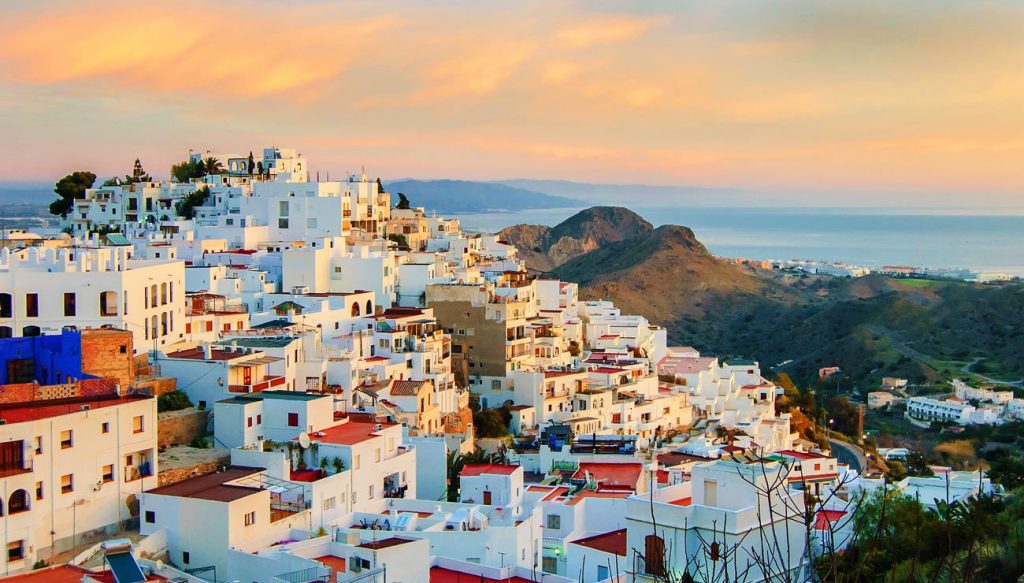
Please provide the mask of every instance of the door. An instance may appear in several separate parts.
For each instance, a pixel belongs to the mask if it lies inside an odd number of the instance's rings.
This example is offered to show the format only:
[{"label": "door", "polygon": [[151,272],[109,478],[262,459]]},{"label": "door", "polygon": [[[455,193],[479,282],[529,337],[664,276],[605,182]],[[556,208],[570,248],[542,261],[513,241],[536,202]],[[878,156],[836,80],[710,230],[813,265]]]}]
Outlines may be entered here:
[{"label": "door", "polygon": [[252,385],[252,371],[250,367],[243,367],[243,385]]},{"label": "door", "polygon": [[492,499],[492,492],[488,491],[484,491],[483,494],[483,504],[486,505],[491,505]]}]

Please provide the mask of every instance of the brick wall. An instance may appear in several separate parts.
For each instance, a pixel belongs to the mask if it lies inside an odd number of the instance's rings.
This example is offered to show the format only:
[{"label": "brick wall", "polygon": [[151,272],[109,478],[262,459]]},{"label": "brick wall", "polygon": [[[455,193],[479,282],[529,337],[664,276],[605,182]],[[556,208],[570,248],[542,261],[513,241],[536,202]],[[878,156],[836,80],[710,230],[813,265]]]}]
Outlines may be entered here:
[{"label": "brick wall", "polygon": [[133,384],[136,376],[136,369],[134,356],[133,335],[130,331],[111,329],[87,329],[82,331],[81,346],[82,371],[96,376],[114,378],[125,389]]},{"label": "brick wall", "polygon": [[27,383],[9,384],[0,386],[0,403],[20,403],[80,397],[98,397],[116,394],[117,386],[117,380],[108,378],[88,379],[72,383],[53,385],[39,385],[35,383]]},{"label": "brick wall", "polygon": [[187,445],[198,437],[202,437],[208,434],[208,429],[210,410],[198,410],[193,408],[183,410],[160,413],[158,417],[158,446],[162,448],[177,445]]},{"label": "brick wall", "polygon": [[169,392],[176,390],[176,378],[172,377],[155,377],[143,380],[137,380],[135,386],[147,393],[157,397]]}]

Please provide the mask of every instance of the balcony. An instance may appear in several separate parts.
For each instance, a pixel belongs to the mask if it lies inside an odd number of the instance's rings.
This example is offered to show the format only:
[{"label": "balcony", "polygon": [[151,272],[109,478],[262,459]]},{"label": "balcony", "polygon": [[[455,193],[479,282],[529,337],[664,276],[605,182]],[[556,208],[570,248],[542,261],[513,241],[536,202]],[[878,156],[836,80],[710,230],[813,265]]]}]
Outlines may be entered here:
[{"label": "balcony", "polygon": [[234,393],[251,393],[270,389],[279,386],[284,385],[286,381],[285,377],[277,376],[272,377],[268,376],[263,381],[249,384],[234,384],[228,385],[228,391]]},{"label": "balcony", "polygon": [[33,466],[32,459],[29,458],[18,461],[8,462],[0,465],[0,478],[4,478],[29,473],[33,471]]}]

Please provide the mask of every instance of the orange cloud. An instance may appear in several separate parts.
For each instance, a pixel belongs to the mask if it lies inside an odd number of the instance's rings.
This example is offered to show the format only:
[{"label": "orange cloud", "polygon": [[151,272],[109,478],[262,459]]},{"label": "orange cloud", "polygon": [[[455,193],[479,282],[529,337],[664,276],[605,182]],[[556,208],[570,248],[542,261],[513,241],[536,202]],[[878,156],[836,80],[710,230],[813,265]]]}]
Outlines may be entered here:
[{"label": "orange cloud", "polygon": [[582,49],[601,44],[617,43],[633,39],[643,34],[652,28],[654,21],[627,17],[612,17],[598,20],[593,20],[561,29],[556,36],[560,43],[568,47],[576,49]]},{"label": "orange cloud", "polygon": [[[241,14],[219,7],[187,3],[177,5],[174,11],[158,10],[151,5],[117,3],[99,7],[74,5],[26,16],[8,25],[13,32],[0,40],[0,62],[16,79],[33,84],[92,82],[151,93],[188,92],[245,99],[280,94],[294,101],[306,100],[317,84],[334,78],[354,61],[361,46],[397,23],[389,18],[348,21],[343,31],[331,24],[311,19],[306,11],[286,5]],[[302,22],[301,31],[281,25],[288,20]],[[346,43],[338,43],[338,34],[344,34]],[[124,21],[125,14],[131,14],[131,22]]]}]

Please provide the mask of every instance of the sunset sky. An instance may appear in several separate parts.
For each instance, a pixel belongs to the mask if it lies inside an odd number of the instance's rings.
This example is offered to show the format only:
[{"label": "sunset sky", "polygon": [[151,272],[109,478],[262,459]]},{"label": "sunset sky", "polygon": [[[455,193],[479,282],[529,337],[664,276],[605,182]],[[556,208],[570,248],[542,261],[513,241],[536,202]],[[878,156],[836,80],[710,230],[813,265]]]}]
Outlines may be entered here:
[{"label": "sunset sky", "polygon": [[168,2],[4,2],[0,7],[4,31],[0,38],[0,180],[51,180],[71,170],[90,169],[101,175],[127,172],[136,156],[159,178],[191,148],[241,152],[273,144],[299,148],[317,169],[339,174],[365,165],[375,176],[472,179],[553,178],[590,182],[731,187],[766,193],[804,193],[807,199],[849,203],[883,201],[895,193],[931,204],[1019,204],[1024,190],[1024,2],[965,2],[677,0],[658,2],[477,2],[187,1]]}]

